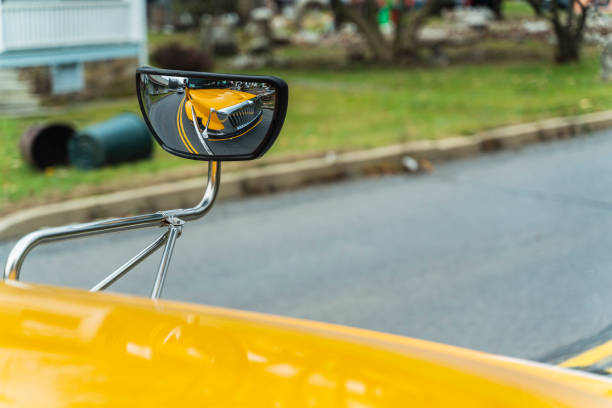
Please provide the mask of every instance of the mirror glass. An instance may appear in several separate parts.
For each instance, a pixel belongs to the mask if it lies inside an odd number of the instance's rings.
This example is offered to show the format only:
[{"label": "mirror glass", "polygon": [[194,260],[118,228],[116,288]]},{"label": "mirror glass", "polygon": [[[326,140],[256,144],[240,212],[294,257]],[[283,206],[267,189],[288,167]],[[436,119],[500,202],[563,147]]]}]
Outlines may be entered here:
[{"label": "mirror glass", "polygon": [[220,77],[204,77],[172,76],[149,73],[140,73],[138,83],[142,110],[158,140],[166,150],[182,156],[205,160],[248,155],[258,151],[267,140],[274,119],[277,91],[272,83],[264,82],[254,82],[231,80]]}]

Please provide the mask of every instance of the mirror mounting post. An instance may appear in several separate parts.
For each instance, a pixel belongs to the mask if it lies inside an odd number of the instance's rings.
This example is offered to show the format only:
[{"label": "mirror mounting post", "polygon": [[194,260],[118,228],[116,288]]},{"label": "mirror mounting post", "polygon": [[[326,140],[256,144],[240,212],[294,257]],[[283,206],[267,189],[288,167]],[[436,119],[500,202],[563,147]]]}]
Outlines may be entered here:
[{"label": "mirror mounting post", "polygon": [[251,160],[260,157],[268,151],[278,136],[285,120],[288,102],[288,86],[282,79],[271,76],[223,74],[158,69],[150,67],[137,68],[135,77],[138,101],[144,119],[153,137],[166,152],[183,158],[208,162],[208,181],[201,201],[193,208],[162,211],[149,214],[43,229],[29,234],[20,239],[9,253],[3,276],[3,280],[19,280],[23,262],[31,250],[40,244],[127,230],[149,227],[161,227],[167,229],[162,235],[89,290],[93,292],[105,290],[156,251],[164,247],[151,295],[152,299],[158,299],[161,295],[176,241],[182,232],[185,222],[199,219],[206,215],[214,203],[220,185],[221,161]]},{"label": "mirror mounting post", "polygon": [[151,227],[165,227],[169,229],[151,244],[92,288],[91,292],[104,290],[118,280],[134,267],[166,243],[151,298],[157,299],[161,294],[176,240],[180,235],[185,222],[199,219],[206,215],[214,203],[219,189],[221,169],[220,162],[209,160],[207,184],[201,201],[194,207],[187,209],[179,209],[129,217],[109,219],[100,221],[42,229],[28,234],[20,239],[12,249],[9,254],[2,279],[16,281],[20,279],[21,268],[26,257],[32,249],[41,244],[61,241],[121,231]]},{"label": "mirror mounting post", "polygon": [[169,265],[176,241],[182,233],[182,229],[185,223],[185,222],[178,218],[174,217],[170,217],[168,220],[169,226],[168,236],[165,248],[161,259],[159,268],[153,288],[151,298],[155,300],[160,298],[165,281]]},{"label": "mirror mounting post", "polygon": [[90,292],[96,292],[104,290],[110,286],[128,272],[140,263],[150,255],[166,243],[168,238],[169,232],[167,231],[160,236],[151,244],[134,257],[127,262],[90,289]]}]

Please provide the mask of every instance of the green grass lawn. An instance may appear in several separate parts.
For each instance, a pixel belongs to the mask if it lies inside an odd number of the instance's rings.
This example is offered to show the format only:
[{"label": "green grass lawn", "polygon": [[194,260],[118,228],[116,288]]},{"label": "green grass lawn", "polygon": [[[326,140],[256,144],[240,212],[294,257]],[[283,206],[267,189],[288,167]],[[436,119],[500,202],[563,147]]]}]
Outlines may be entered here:
[{"label": "green grass lawn", "polygon": [[525,122],[552,116],[563,116],[612,108],[612,86],[601,84],[597,60],[588,60],[581,65],[562,67],[555,66],[527,65],[510,67],[470,66],[436,70],[426,69],[407,70],[385,69],[351,72],[292,72],[285,75],[290,84],[290,107],[286,125],[273,153],[317,150],[366,148],[409,140],[442,138],[454,135],[467,135],[488,128],[518,122]]},{"label": "green grass lawn", "polygon": [[28,127],[36,123],[59,122],[69,122],[80,128],[123,112],[139,112],[136,100],[123,100],[117,102],[87,105],[81,108],[76,107],[70,108],[64,113],[47,117],[39,117],[23,119],[7,118],[0,118],[0,214],[4,212],[2,207],[12,207],[15,201],[31,198],[45,198],[58,199],[66,196],[79,194],[79,188],[89,189],[92,187],[133,178],[135,174],[145,174],[176,167],[183,163],[177,158],[162,153],[156,145],[155,160],[132,163],[110,167],[94,171],[82,171],[66,167],[48,169],[44,172],[39,172],[31,168],[21,157],[18,147],[19,137]]},{"label": "green grass lawn", "polygon": [[194,47],[198,45],[198,37],[196,32],[191,32],[186,32],[165,33],[157,32],[149,32],[148,37],[148,42],[150,47],[154,48],[161,45],[165,45],[171,43],[179,43],[185,46],[192,46]]},{"label": "green grass lawn", "polygon": [[[572,115],[594,111],[612,109],[612,85],[603,84],[600,79],[598,58],[590,56],[579,65],[559,66],[541,62],[492,65],[467,65],[436,69],[428,68],[359,68],[340,70],[275,70],[275,74],[286,79],[290,87],[290,104],[284,129],[269,155],[277,155],[368,148],[411,140],[442,138],[457,135],[468,135],[481,130],[507,124],[526,122],[549,117]],[[128,186],[138,186],[157,183],[167,170],[183,166],[202,166],[202,163],[179,160],[156,148],[154,160],[111,167],[96,171],[81,171],[71,168],[50,169],[44,173],[35,172],[22,161],[17,146],[20,134],[31,124],[53,120],[69,121],[79,126],[84,126],[124,111],[138,111],[136,99],[110,103],[68,108],[64,114],[47,117],[23,119],[0,118],[0,212],[11,210],[34,197],[47,199],[73,195],[112,183]]]},{"label": "green grass lawn", "polygon": [[534,12],[532,7],[526,1],[518,0],[512,1],[504,1],[502,6],[503,10],[503,13],[506,18],[527,18],[534,17]]}]

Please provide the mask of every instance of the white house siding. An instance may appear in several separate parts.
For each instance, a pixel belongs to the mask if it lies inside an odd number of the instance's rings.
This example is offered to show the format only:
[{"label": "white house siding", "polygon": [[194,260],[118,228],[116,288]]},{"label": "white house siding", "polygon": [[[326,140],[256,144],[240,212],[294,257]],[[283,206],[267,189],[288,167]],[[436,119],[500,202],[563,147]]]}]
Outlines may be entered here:
[{"label": "white house siding", "polygon": [[[72,4],[65,2],[48,2],[48,4],[18,4],[8,3],[3,8],[3,41],[5,50],[20,50],[111,43],[125,43],[132,42],[130,26],[129,3],[121,1],[96,2],[92,5],[79,1]],[[140,39],[134,38],[136,42]]]},{"label": "white house siding", "polygon": [[[65,67],[70,67],[77,73],[82,71],[82,64],[87,62],[137,58],[139,65],[146,65],[147,57],[146,24],[146,4],[144,0],[0,0],[0,68],[20,68],[46,66],[51,68],[52,76],[64,81],[67,74]],[[60,86],[52,89],[60,90],[67,88]]]}]

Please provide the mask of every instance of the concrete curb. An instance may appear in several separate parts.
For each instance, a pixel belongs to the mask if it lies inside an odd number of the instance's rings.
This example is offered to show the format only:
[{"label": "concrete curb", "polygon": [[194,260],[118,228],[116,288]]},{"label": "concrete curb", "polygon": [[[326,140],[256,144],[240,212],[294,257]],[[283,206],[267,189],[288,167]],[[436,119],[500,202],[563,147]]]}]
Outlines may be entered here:
[{"label": "concrete curb", "polygon": [[[612,110],[575,117],[549,119],[532,123],[502,127],[467,137],[456,137],[435,141],[417,141],[362,151],[356,151],[287,163],[251,168],[222,175],[222,185],[218,199],[234,199],[249,195],[280,191],[332,180],[355,178],[368,174],[397,172],[402,170],[402,158],[409,156],[417,160],[426,160],[437,162],[467,158],[480,154],[505,149],[515,149],[539,142],[572,137],[612,127]],[[13,238],[40,228],[124,215],[158,211],[163,209],[191,207],[201,198],[205,181],[203,177],[127,191],[95,196],[24,210],[0,219],[0,239]]]}]

